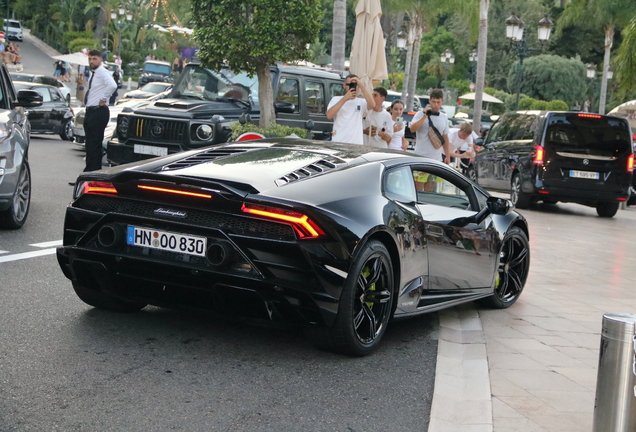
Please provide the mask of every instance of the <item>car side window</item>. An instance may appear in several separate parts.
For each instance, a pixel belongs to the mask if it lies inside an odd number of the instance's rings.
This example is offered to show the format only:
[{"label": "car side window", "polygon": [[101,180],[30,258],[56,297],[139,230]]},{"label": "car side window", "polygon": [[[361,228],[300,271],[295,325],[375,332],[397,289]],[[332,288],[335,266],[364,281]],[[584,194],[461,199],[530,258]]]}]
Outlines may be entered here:
[{"label": "car side window", "polygon": [[286,77],[281,77],[279,82],[278,89],[275,102],[283,101],[295,104],[295,112],[300,112],[299,89],[299,83],[297,79]]},{"label": "car side window", "polygon": [[343,88],[341,83],[331,83],[330,86],[331,97],[339,96],[343,96],[345,92],[344,88]]},{"label": "car side window", "polygon": [[416,193],[413,178],[410,167],[401,167],[394,169],[388,170],[384,176],[383,189],[386,197],[400,202],[416,202]]},{"label": "car side window", "polygon": [[57,102],[63,102],[64,100],[64,99],[61,95],[56,89],[51,88],[47,90],[49,90],[51,94],[51,97],[52,101]]},{"label": "car side window", "polygon": [[511,127],[511,130],[509,135],[508,140],[530,140],[534,138],[535,124],[536,116],[530,115],[521,115],[516,118]]},{"label": "car side window", "polygon": [[43,87],[42,87],[35,88],[35,90],[42,95],[44,104],[45,103],[51,101],[51,97],[49,92],[47,88]]},{"label": "car side window", "polygon": [[326,110],[325,98],[324,85],[321,83],[313,81],[306,81],[305,86],[305,93],[307,110],[309,114],[325,114]]},{"label": "car side window", "polygon": [[461,185],[455,181],[448,175],[443,175],[436,171],[414,168],[412,172],[412,176],[415,182],[415,186],[417,193],[417,202],[420,204],[428,204],[465,210],[471,210],[471,205],[470,199],[464,188],[468,185]]},{"label": "car side window", "polygon": [[491,143],[508,140],[511,130],[513,124],[518,116],[516,115],[507,115],[501,117],[492,127],[488,134],[486,143]]}]

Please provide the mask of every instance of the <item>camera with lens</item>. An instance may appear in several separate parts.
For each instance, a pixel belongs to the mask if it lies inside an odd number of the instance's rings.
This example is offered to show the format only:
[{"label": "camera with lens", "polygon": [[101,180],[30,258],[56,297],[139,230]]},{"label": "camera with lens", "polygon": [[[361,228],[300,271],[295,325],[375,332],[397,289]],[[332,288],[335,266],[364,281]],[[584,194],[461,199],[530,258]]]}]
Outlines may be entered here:
[{"label": "camera with lens", "polygon": [[441,112],[433,110],[428,110],[427,112],[426,110],[426,115],[429,116],[439,116]]}]

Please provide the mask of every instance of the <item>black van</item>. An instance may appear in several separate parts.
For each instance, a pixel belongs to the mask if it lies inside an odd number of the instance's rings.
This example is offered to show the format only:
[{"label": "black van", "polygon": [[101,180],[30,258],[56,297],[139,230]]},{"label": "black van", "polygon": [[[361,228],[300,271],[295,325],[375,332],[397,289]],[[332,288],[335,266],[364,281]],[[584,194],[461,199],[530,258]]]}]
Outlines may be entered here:
[{"label": "black van", "polygon": [[595,207],[599,216],[611,217],[616,214],[620,203],[629,199],[634,162],[630,127],[626,119],[589,113],[572,112],[519,111],[503,114],[492,127],[468,170],[468,176],[484,188],[502,191],[510,191],[512,202],[519,208],[525,208],[532,202],[540,200],[546,203],[572,202]]},{"label": "black van", "polygon": [[[118,117],[116,130],[107,147],[107,159],[111,164],[116,165],[226,142],[231,134],[230,125],[248,113],[252,122],[258,124],[260,113],[257,76],[241,72],[237,74],[225,68],[217,72],[202,67],[194,62],[187,65],[167,98],[130,112],[122,112]],[[327,107],[332,97],[344,94],[343,80],[338,74],[306,67],[278,65],[270,67],[277,124],[310,129],[314,139],[329,139],[334,123],[326,118]]]}]

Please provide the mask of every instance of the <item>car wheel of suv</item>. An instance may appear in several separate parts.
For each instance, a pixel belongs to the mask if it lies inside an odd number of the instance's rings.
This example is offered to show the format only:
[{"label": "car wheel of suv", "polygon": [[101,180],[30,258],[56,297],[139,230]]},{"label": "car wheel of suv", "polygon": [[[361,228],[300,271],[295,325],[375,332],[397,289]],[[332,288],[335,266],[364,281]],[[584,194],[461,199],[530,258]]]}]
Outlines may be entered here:
[{"label": "car wheel of suv", "polygon": [[596,208],[598,216],[611,218],[617,213],[619,206],[619,202],[601,202],[596,204]]},{"label": "car wheel of suv", "polygon": [[26,221],[30,206],[31,192],[31,182],[30,169],[27,161],[25,160],[22,167],[10,207],[6,210],[0,213],[0,227],[8,229],[18,229],[22,227]]},{"label": "car wheel of suv", "polygon": [[73,121],[72,120],[68,120],[67,122],[63,124],[62,128],[62,132],[60,134],[61,139],[64,140],[69,141],[73,141],[74,137],[73,131],[74,125]]},{"label": "car wheel of suv", "polygon": [[511,183],[511,187],[510,198],[516,208],[522,209],[527,208],[530,203],[530,198],[527,194],[522,191],[521,184],[521,179],[518,173],[513,176]]},{"label": "car wheel of suv", "polygon": [[492,296],[479,300],[479,303],[489,307],[500,309],[507,308],[514,304],[519,297],[525,285],[529,270],[530,260],[530,253],[529,242],[525,232],[518,227],[512,227],[506,235],[503,241],[503,246],[499,254],[499,258],[497,274],[495,278],[494,291]]}]

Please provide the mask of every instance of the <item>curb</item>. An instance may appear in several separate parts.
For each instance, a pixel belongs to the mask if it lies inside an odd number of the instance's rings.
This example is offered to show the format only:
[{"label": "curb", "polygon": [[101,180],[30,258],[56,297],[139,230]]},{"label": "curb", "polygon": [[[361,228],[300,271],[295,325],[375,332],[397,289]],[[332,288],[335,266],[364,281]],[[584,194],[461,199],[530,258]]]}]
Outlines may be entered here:
[{"label": "curb", "polygon": [[472,302],[452,308],[439,311],[439,333],[437,362],[433,398],[428,432],[493,432],[493,424],[491,391],[485,337],[478,313]]}]

